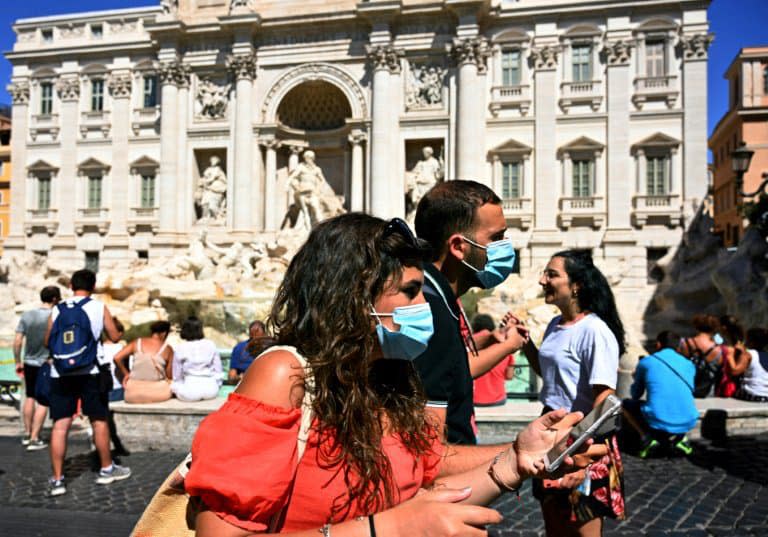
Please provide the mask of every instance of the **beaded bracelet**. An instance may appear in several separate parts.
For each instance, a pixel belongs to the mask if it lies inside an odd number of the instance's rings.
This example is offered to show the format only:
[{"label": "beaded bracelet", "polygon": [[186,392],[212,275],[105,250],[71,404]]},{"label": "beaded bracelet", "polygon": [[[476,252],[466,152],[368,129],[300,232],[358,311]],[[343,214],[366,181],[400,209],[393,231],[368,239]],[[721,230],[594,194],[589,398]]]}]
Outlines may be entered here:
[{"label": "beaded bracelet", "polygon": [[519,488],[514,488],[507,485],[499,478],[495,471],[495,465],[500,459],[503,453],[499,453],[499,454],[495,456],[490,465],[487,472],[491,479],[499,488],[503,492],[514,492],[519,498]]}]

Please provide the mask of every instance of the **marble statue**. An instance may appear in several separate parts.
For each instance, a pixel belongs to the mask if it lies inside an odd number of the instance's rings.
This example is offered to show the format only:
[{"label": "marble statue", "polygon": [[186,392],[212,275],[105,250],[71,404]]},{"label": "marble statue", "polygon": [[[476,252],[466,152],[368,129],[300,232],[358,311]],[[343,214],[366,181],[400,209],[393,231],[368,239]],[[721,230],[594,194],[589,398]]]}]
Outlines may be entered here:
[{"label": "marble statue", "polygon": [[252,9],[251,0],[231,0],[229,10],[230,14],[231,13],[238,10]]},{"label": "marble statue", "polygon": [[209,166],[205,170],[199,182],[198,189],[195,195],[196,204],[198,205],[199,217],[198,222],[222,222],[226,214],[226,203],[227,177],[220,165],[220,158],[216,156],[210,156]]},{"label": "marble statue", "polygon": [[445,70],[441,67],[434,65],[429,66],[415,67],[412,71],[408,92],[406,98],[406,103],[409,109],[430,108],[443,104],[443,82]]},{"label": "marble statue", "polygon": [[166,263],[160,271],[161,275],[173,278],[180,278],[191,274],[195,280],[200,280],[213,277],[215,267],[210,255],[206,252],[207,238],[207,229],[202,229],[197,236],[191,239],[190,244],[186,253],[172,258]]},{"label": "marble statue", "polygon": [[198,116],[209,119],[220,119],[226,116],[230,86],[229,84],[221,86],[214,83],[210,78],[206,77],[201,80],[199,84],[196,98],[198,105]]},{"label": "marble statue", "polygon": [[319,222],[327,218],[339,215],[345,212],[342,201],[327,182],[321,169],[315,162],[315,152],[308,150],[303,153],[303,162],[299,163],[289,175],[288,182],[293,194],[294,203],[289,209],[283,224],[283,228],[288,227],[309,230]]},{"label": "marble statue", "polygon": [[423,196],[434,186],[443,179],[444,174],[442,160],[435,159],[433,149],[429,146],[425,146],[422,150],[423,157],[407,175],[406,184],[406,216],[408,221],[412,223],[418,203]]},{"label": "marble statue", "polygon": [[171,15],[176,15],[178,11],[178,0],[161,0],[160,4],[164,14]]}]

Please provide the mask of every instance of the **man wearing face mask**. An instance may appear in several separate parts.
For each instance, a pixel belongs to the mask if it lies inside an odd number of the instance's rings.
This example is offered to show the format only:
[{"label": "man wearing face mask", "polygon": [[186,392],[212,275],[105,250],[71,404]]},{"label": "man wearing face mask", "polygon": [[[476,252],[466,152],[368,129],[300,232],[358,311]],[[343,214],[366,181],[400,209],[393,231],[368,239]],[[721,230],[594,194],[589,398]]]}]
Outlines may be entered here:
[{"label": "man wearing face mask", "polygon": [[434,336],[430,339],[427,350],[414,361],[428,397],[428,409],[445,428],[446,441],[453,444],[477,444],[473,426],[473,379],[487,372],[506,356],[520,350],[528,335],[511,325],[496,331],[493,337],[485,341],[475,341],[458,298],[473,287],[490,289],[502,283],[512,271],[515,259],[515,252],[511,241],[504,238],[506,223],[499,198],[490,188],[474,181],[457,180],[440,183],[429,191],[419,202],[415,219],[415,226],[418,237],[429,242],[433,250],[433,263],[425,265],[424,295],[432,310],[434,321]]}]

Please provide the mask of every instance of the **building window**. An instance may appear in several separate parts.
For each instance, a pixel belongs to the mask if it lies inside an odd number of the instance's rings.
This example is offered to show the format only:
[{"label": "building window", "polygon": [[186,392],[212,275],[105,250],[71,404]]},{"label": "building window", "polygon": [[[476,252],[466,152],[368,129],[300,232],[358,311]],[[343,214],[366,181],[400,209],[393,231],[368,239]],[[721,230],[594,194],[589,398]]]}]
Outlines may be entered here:
[{"label": "building window", "polygon": [[515,199],[521,197],[521,176],[522,166],[520,162],[506,162],[502,164],[502,195],[503,199]]},{"label": "building window", "polygon": [[768,66],[766,66],[763,70],[763,94],[764,96],[768,96]]},{"label": "building window", "polygon": [[138,250],[137,252],[138,258],[139,260],[143,260],[147,261],[149,258],[148,251],[146,250]]},{"label": "building window", "polygon": [[91,27],[91,32],[92,36],[96,39],[101,39],[103,36],[103,26],[100,24],[92,24]]},{"label": "building window", "polygon": [[99,252],[87,251],[85,253],[85,266],[84,268],[89,270],[95,273],[98,273],[99,267]]},{"label": "building window", "polygon": [[51,205],[51,179],[42,177],[38,179],[38,203],[37,205],[39,210],[48,210]]},{"label": "building window", "polygon": [[52,114],[53,104],[53,84],[49,82],[45,82],[40,84],[40,114],[45,116]]},{"label": "building window", "polygon": [[666,44],[664,40],[652,40],[646,42],[645,50],[646,54],[646,77],[661,77],[666,76],[667,71],[666,64]]},{"label": "building window", "polygon": [[574,160],[572,163],[573,174],[572,172],[572,193],[573,197],[591,197],[594,172],[594,160]]},{"label": "building window", "polygon": [[44,29],[42,30],[41,31],[42,39],[44,43],[49,43],[53,42],[53,29]]},{"label": "building window", "polygon": [[521,82],[521,50],[509,50],[502,52],[502,86],[518,86]]},{"label": "building window", "polygon": [[88,176],[88,192],[87,207],[90,209],[96,209],[101,208],[102,200],[102,176]]},{"label": "building window", "polygon": [[647,184],[647,195],[652,196],[657,196],[669,194],[669,156],[648,156],[646,162]]},{"label": "building window", "polygon": [[141,208],[155,208],[155,175],[141,175]]},{"label": "building window", "polygon": [[104,107],[104,79],[95,79],[91,81],[91,110],[95,112],[99,112],[103,111]]},{"label": "building window", "polygon": [[577,82],[591,81],[591,61],[592,49],[591,45],[574,45],[572,48],[572,81]]},{"label": "building window", "polygon": [[143,108],[154,108],[157,104],[157,76],[145,76],[143,79]]}]

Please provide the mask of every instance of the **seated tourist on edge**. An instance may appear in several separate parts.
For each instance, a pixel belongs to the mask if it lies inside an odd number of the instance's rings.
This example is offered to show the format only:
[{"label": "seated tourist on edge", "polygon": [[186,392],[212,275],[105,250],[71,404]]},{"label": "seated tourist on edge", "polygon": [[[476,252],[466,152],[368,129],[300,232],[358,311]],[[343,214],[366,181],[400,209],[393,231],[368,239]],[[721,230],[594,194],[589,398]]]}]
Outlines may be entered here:
[{"label": "seated tourist on edge", "polygon": [[[488,371],[474,379],[473,402],[475,406],[502,406],[507,402],[506,382],[514,377],[514,371],[515,358],[514,354],[509,354]],[[492,317],[486,314],[477,314],[472,321],[472,333],[476,340],[486,336],[493,337],[496,325]]]},{"label": "seated tourist on edge", "polygon": [[746,340],[739,353],[735,353],[734,363],[732,365],[732,372],[736,375],[743,375],[741,386],[735,395],[736,398],[748,401],[761,402],[768,402],[768,330],[761,328],[752,328],[747,331]]},{"label": "seated tourist on edge", "polygon": [[[192,444],[192,464],[184,484],[189,494],[200,499],[203,508],[196,518],[197,536],[243,536],[267,531],[302,536],[408,536],[485,534],[477,528],[501,521],[499,513],[484,507],[507,489],[516,489],[526,477],[541,473],[543,456],[582,415],[561,409],[539,418],[520,433],[513,449],[498,448],[488,457],[489,446],[443,446],[425,412],[425,402],[411,361],[424,349],[433,331],[431,312],[421,292],[425,249],[401,220],[385,221],[355,212],[319,223],[291,262],[275,299],[270,319],[279,345],[268,350],[251,365],[237,390],[220,409],[202,421]],[[301,417],[313,417],[303,457],[297,462]],[[441,486],[417,496],[419,489],[435,484]]]},{"label": "seated tourist on edge", "polygon": [[[645,457],[655,448],[661,444],[670,445],[686,454],[690,454],[692,450],[685,435],[696,425],[698,414],[693,397],[695,370],[694,364],[676,350],[681,337],[672,331],[663,331],[656,338],[656,353],[641,358],[634,375],[634,382],[631,388],[632,399],[624,401],[624,415],[628,423],[641,436],[641,448],[638,455]],[[645,392],[646,396],[645,402],[640,399]]]},{"label": "seated tourist on edge", "polygon": [[694,397],[703,398],[713,394],[722,370],[722,351],[721,346],[722,338],[718,337],[716,342],[716,336],[720,328],[718,319],[712,315],[698,314],[693,317],[691,321],[696,333],[693,337],[682,339],[678,348],[679,353],[687,357],[692,361],[696,368],[694,387]]},{"label": "seated tourist on edge", "polygon": [[171,385],[171,389],[178,399],[191,402],[216,398],[222,383],[222,367],[221,358],[214,342],[204,337],[202,321],[193,316],[186,319],[182,325],[180,336],[184,341],[177,346],[173,360],[173,381]]},{"label": "seated tourist on edge", "polygon": [[266,327],[262,321],[256,320],[249,325],[249,339],[240,342],[236,344],[231,353],[228,375],[228,383],[235,384],[241,380],[243,375],[253,361],[255,357],[259,355],[270,346],[274,345],[274,339],[266,335]]},{"label": "seated tourist on edge", "polygon": [[[166,342],[170,329],[170,323],[166,321],[155,321],[150,326],[150,336],[137,338],[115,354],[114,359],[115,364],[123,375],[124,399],[126,403],[149,403],[160,402],[170,399],[172,395],[170,387],[171,365],[174,350]],[[129,356],[134,356],[130,372],[124,362]]]}]

